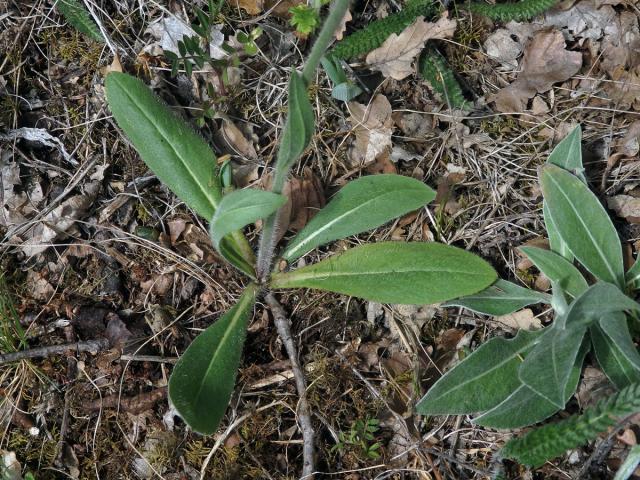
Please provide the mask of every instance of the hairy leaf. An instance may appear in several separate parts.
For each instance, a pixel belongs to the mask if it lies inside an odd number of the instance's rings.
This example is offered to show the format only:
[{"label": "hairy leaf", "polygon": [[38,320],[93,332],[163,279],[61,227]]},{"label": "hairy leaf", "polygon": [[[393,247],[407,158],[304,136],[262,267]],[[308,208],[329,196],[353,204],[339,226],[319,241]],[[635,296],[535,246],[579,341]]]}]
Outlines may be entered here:
[{"label": "hairy leaf", "polygon": [[513,283],[499,279],[494,284],[483,290],[475,294],[463,297],[448,302],[443,306],[460,306],[481,314],[494,315],[505,315],[519,310],[529,305],[539,303],[550,303],[550,296],[546,294],[522,287]]},{"label": "hairy leaf", "polygon": [[304,80],[297,72],[293,72],[290,78],[288,105],[289,111],[278,151],[277,168],[283,171],[288,171],[291,165],[297,161],[307,147],[312,137],[315,126],[315,119],[312,107],[307,95],[307,89]]},{"label": "hairy leaf", "polygon": [[266,217],[273,213],[286,202],[286,198],[282,195],[266,191],[254,189],[235,190],[223,197],[210,224],[210,234],[216,248],[219,248],[220,242],[226,235],[249,224]]},{"label": "hairy leaf", "polygon": [[356,247],[317,263],[291,272],[273,274],[271,284],[273,288],[293,288],[300,287],[315,288],[359,297],[378,302],[408,304],[430,304],[477,292],[494,281],[497,275],[492,267],[479,257],[458,248],[436,243],[383,242]]},{"label": "hairy leaf", "polygon": [[625,275],[625,279],[627,286],[635,290],[640,289],[640,255],[639,255],[631,268],[627,271]]},{"label": "hairy leaf", "polygon": [[[544,420],[557,412],[559,408],[524,384],[521,384],[512,394],[501,403],[474,419],[474,423],[491,428],[506,429],[521,428]],[[579,381],[584,359],[589,350],[589,343],[583,341],[583,345],[574,365],[565,390],[565,400],[569,400],[575,392]]]},{"label": "hairy leaf", "polygon": [[566,388],[569,381],[587,329],[583,327],[564,329],[553,326],[527,356],[519,370],[519,377],[521,381],[535,392],[559,408],[563,408],[567,400],[565,396]]},{"label": "hairy leaf", "polygon": [[57,0],[56,7],[65,18],[75,29],[99,42],[104,43],[104,39],[98,26],[92,18],[80,0]]},{"label": "hairy leaf", "polygon": [[169,381],[169,396],[172,403],[185,422],[195,431],[202,434],[211,434],[215,432],[225,412],[232,393],[245,339],[246,329],[250,311],[254,303],[257,290],[257,286],[250,286],[245,291],[235,306],[226,313],[215,323],[209,327],[194,340],[176,364]]},{"label": "hairy leaf", "polygon": [[509,441],[501,451],[502,457],[514,459],[523,464],[533,467],[537,467],[569,450],[587,442],[617,423],[616,417],[627,416],[640,410],[640,384],[633,384],[598,404],[581,415],[575,415],[557,423],[547,425],[532,431],[521,437]]},{"label": "hairy leaf", "polygon": [[552,164],[569,171],[579,178],[583,183],[587,183],[584,174],[584,169],[582,159],[582,151],[581,147],[582,133],[581,126],[578,125],[555,147],[547,159],[547,163]]},{"label": "hairy leaf", "polygon": [[[582,152],[581,147],[582,133],[581,126],[579,125],[557,145],[547,159],[547,163],[563,168],[572,172],[586,184],[586,180],[582,160]],[[564,257],[569,261],[573,261],[573,255],[568,248],[560,236],[550,216],[546,202],[543,202],[543,214],[551,249]]]},{"label": "hairy leaf", "polygon": [[415,179],[398,175],[375,175],[360,178],[347,184],[332,199],[298,234],[286,248],[282,258],[290,262],[317,247],[326,243],[375,228],[393,219],[424,206],[435,198],[435,192],[423,183]]},{"label": "hairy leaf", "polygon": [[574,256],[566,244],[562,239],[554,224],[549,212],[546,202],[543,202],[543,217],[551,250],[559,254],[570,262],[573,262]]},{"label": "hairy leaf", "polygon": [[554,165],[549,164],[541,168],[540,175],[543,194],[554,225],[572,253],[590,272],[600,279],[624,287],[624,276],[621,244],[614,226],[606,211],[588,187],[572,174]]},{"label": "hairy leaf", "polygon": [[578,269],[570,262],[560,255],[551,251],[534,247],[520,247],[520,249],[547,278],[553,283],[557,284],[570,295],[575,298],[579,296],[588,288],[588,284]]},{"label": "hairy leaf", "polygon": [[625,315],[621,313],[614,313],[600,319],[598,323],[591,326],[590,333],[595,355],[599,365],[612,383],[618,388],[623,388],[632,383],[640,383],[640,357],[630,335]]},{"label": "hairy leaf", "polygon": [[545,331],[532,332],[521,330],[513,339],[493,338],[480,347],[436,382],[416,406],[416,411],[421,414],[428,415],[451,414],[466,414],[480,412],[491,409],[505,400],[521,385],[518,375],[518,370],[525,354],[539,342]]},{"label": "hairy leaf", "polygon": [[618,312],[627,311],[640,311],[640,304],[625,295],[615,286],[608,283],[600,282],[588,288],[588,289],[570,305],[569,311],[566,317],[566,324],[571,327],[578,326],[588,326],[602,317]]},{"label": "hairy leaf", "polygon": [[117,122],[134,145],[144,161],[161,181],[165,184],[182,200],[204,218],[209,220],[213,217],[216,208],[222,197],[222,193],[217,174],[215,155],[205,141],[190,128],[187,124],[172,113],[169,109],[143,82],[126,74],[113,72],[106,76],[105,82],[108,104]]}]

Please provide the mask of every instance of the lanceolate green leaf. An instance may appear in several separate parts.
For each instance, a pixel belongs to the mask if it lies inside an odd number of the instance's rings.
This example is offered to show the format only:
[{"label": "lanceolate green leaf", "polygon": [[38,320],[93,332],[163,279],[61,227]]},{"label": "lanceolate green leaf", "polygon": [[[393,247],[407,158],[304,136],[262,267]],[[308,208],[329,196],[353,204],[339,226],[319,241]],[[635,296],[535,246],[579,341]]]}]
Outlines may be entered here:
[{"label": "lanceolate green leaf", "polygon": [[104,39],[98,26],[92,18],[80,0],[57,0],[56,5],[57,8],[71,25],[79,31],[99,42],[104,43]]},{"label": "lanceolate green leaf", "polygon": [[273,213],[286,202],[286,198],[282,195],[262,190],[252,189],[235,190],[223,197],[210,224],[210,234],[214,244],[218,249],[221,240],[228,234],[258,220],[266,217]]},{"label": "lanceolate green leaf", "polygon": [[534,391],[559,408],[563,408],[566,402],[565,392],[586,331],[586,327],[579,327],[567,329],[558,328],[555,324],[527,356],[519,370],[519,377],[522,382]]},{"label": "lanceolate green leaf", "polygon": [[624,276],[621,244],[614,226],[605,210],[596,197],[585,184],[569,172],[554,165],[546,165],[541,170],[540,176],[543,194],[552,220],[560,235],[576,258],[592,273],[600,279],[624,287]]},{"label": "lanceolate green leaf", "polygon": [[[491,428],[508,429],[519,428],[542,421],[559,411],[558,407],[541,396],[522,383],[512,394],[501,403],[478,417],[474,419],[474,423]],[[569,400],[575,392],[579,381],[584,359],[589,350],[589,343],[584,341],[574,365],[565,392],[565,401]]]},{"label": "lanceolate green leaf", "polygon": [[436,243],[421,243],[384,242],[356,247],[317,263],[291,272],[273,274],[271,284],[272,288],[290,288],[305,287],[331,291],[386,303],[415,304],[431,304],[479,291],[494,281],[497,275],[492,267],[479,257],[458,248]]},{"label": "lanceolate green leaf", "polygon": [[[577,176],[586,184],[586,180],[583,174],[584,170],[582,162],[581,137],[581,128],[579,125],[556,146],[548,158],[547,163],[552,164],[570,171]],[[546,202],[543,202],[543,216],[547,231],[551,249],[570,261],[573,261],[573,255],[568,248],[560,236],[549,214]]]},{"label": "lanceolate green leaf", "polygon": [[236,305],[197,337],[191,344],[176,364],[169,381],[169,398],[179,414],[194,431],[203,434],[211,434],[215,432],[225,412],[234,387],[236,374],[239,365],[245,338],[247,324],[257,291],[257,286],[251,285],[245,291]]},{"label": "lanceolate green leaf", "polygon": [[559,284],[565,291],[575,298],[582,294],[588,288],[588,284],[580,272],[576,267],[563,257],[551,251],[533,247],[521,247],[520,249],[551,282]]},{"label": "lanceolate green leaf", "polygon": [[[107,75],[105,82],[107,98],[112,113],[118,124],[136,148],[142,159],[160,180],[165,184],[182,200],[208,221],[212,219],[216,208],[223,196],[217,172],[215,155],[203,139],[198,135],[183,121],[172,113],[166,105],[140,80],[123,73],[114,72]],[[252,270],[250,264],[253,260],[253,253],[243,236],[234,231],[233,238],[226,238],[222,249],[231,252],[225,257],[249,275]]]},{"label": "lanceolate green leaf", "polygon": [[632,340],[628,325],[628,321],[626,317],[623,313],[619,312],[610,316],[602,317],[599,322],[600,327],[604,333],[620,350],[626,358],[640,374],[640,355]]},{"label": "lanceolate green leaf", "polygon": [[499,278],[494,284],[483,290],[475,294],[459,298],[446,303],[444,306],[461,306],[478,313],[490,315],[505,315],[519,310],[528,305],[539,303],[550,303],[550,295],[525,288]]},{"label": "lanceolate green leaf", "polygon": [[625,275],[625,279],[627,286],[634,290],[640,289],[640,255],[639,255],[631,268],[627,271]]},{"label": "lanceolate green leaf", "polygon": [[334,195],[332,199],[298,234],[286,248],[282,258],[290,262],[317,247],[338,239],[370,230],[404,214],[422,207],[435,198],[435,192],[423,183],[415,179],[398,175],[375,175],[360,178],[349,183]]},{"label": "lanceolate green leaf", "polygon": [[114,72],[107,75],[105,82],[108,104],[117,122],[134,145],[144,161],[161,181],[165,184],[182,200],[208,221],[213,217],[216,208],[222,197],[222,191],[218,180],[215,155],[205,141],[184,122],[171,112],[167,106],[141,81],[126,74]]},{"label": "lanceolate green leaf", "polygon": [[[543,421],[558,411],[558,407],[538,394],[526,385],[521,384],[512,394],[501,403],[474,419],[474,423],[490,428],[507,429],[519,428]],[[575,392],[579,381],[584,359],[589,350],[589,343],[583,341],[583,345],[574,365],[565,390],[565,402],[569,400]]]},{"label": "lanceolate green leaf", "polygon": [[586,179],[584,176],[584,169],[582,159],[582,150],[581,146],[582,134],[581,126],[578,125],[555,147],[547,159],[547,163],[552,164],[569,171],[575,175],[586,184]]},{"label": "lanceolate green leaf", "polygon": [[281,171],[287,171],[292,164],[298,160],[308,145],[313,134],[315,120],[313,110],[307,95],[307,89],[304,80],[297,72],[293,72],[290,79],[289,88],[289,111],[279,147],[277,162],[277,169]]},{"label": "lanceolate green leaf", "polygon": [[625,315],[621,313],[617,313],[602,318],[598,324],[594,324],[590,329],[590,334],[596,358],[603,371],[614,385],[619,388],[623,388],[632,383],[640,383],[640,356],[630,336]]},{"label": "lanceolate green leaf", "polygon": [[570,262],[574,261],[574,257],[564,241],[562,239],[554,224],[549,212],[546,202],[543,202],[543,217],[551,250],[559,254]]},{"label": "lanceolate green leaf", "polygon": [[513,339],[493,338],[481,346],[468,357],[437,381],[415,407],[418,413],[427,415],[450,414],[466,414],[486,411],[501,403],[515,391],[521,384],[518,378],[518,370],[527,351],[531,350],[540,340],[544,331],[529,332],[522,329]]},{"label": "lanceolate green leaf", "polygon": [[618,312],[627,311],[640,311],[640,304],[625,295],[615,286],[608,283],[599,282],[588,289],[570,305],[569,311],[566,317],[566,324],[571,327],[580,326],[588,326],[602,317]]}]

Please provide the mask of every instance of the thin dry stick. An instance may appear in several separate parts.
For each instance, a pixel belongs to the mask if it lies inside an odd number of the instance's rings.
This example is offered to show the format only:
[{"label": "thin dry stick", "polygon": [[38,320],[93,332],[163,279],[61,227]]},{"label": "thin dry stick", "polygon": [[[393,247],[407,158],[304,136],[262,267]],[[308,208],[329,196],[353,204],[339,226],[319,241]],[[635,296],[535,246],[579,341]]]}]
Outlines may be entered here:
[{"label": "thin dry stick", "polygon": [[109,343],[107,339],[98,339],[58,345],[47,346],[3,354],[0,354],[0,365],[27,359],[47,357],[71,351],[96,353],[109,347]]},{"label": "thin dry stick", "polygon": [[295,382],[299,397],[297,412],[297,418],[303,437],[303,465],[302,478],[309,480],[314,478],[314,439],[315,433],[312,425],[309,405],[307,400],[306,391],[307,387],[305,377],[299,362],[297,350],[291,333],[290,322],[288,317],[282,306],[271,292],[264,297],[273,314],[275,326],[284,345],[288,356],[290,360]]}]

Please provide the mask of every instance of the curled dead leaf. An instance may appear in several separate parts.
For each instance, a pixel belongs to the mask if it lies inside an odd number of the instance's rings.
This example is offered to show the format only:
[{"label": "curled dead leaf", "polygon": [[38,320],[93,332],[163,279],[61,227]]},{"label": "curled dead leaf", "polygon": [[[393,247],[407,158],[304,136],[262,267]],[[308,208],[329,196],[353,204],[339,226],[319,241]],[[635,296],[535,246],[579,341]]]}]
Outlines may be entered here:
[{"label": "curled dead leaf", "polygon": [[443,39],[452,37],[457,26],[457,22],[448,18],[447,12],[435,22],[427,22],[421,15],[400,34],[391,34],[380,47],[370,52],[366,58],[366,62],[372,69],[380,71],[386,77],[390,77],[400,81],[414,72],[413,63],[429,39]]},{"label": "curled dead leaf", "polygon": [[389,151],[392,145],[391,139],[393,123],[392,116],[392,107],[385,95],[376,95],[368,106],[355,102],[349,102],[349,108],[351,115],[350,121],[355,135],[355,141],[350,152],[350,157],[354,165],[368,164],[374,161],[384,153]]},{"label": "curled dead leaf", "polygon": [[582,65],[582,54],[578,52],[568,51],[562,33],[556,30],[542,30],[535,33],[532,39],[527,45],[522,63],[522,70],[517,79],[510,85],[502,89],[490,100],[495,102],[497,109],[502,112],[519,112],[526,109],[528,100],[538,93],[542,93],[551,89],[554,83],[564,81],[570,78],[578,72]]}]

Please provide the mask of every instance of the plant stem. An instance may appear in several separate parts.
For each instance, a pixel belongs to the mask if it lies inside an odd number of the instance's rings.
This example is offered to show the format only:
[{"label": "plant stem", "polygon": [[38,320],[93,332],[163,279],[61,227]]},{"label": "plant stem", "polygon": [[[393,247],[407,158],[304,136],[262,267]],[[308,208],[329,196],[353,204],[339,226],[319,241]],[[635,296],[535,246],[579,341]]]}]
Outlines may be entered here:
[{"label": "plant stem", "polygon": [[310,410],[306,394],[307,387],[305,377],[302,369],[298,360],[298,353],[291,332],[290,321],[281,305],[272,293],[268,293],[265,297],[265,301],[269,306],[273,315],[276,328],[289,358],[299,398],[298,405],[296,410],[297,418],[303,437],[303,465],[302,478],[306,480],[313,479],[315,467],[314,466],[314,457],[315,453],[314,442],[314,438],[315,434],[311,420]]},{"label": "plant stem", "polygon": [[308,57],[302,73],[303,78],[307,84],[311,83],[315,72],[326,50],[333,39],[336,31],[339,27],[342,20],[349,6],[349,0],[335,0],[331,6],[330,11],[316,40]]},{"label": "plant stem", "polygon": [[[312,82],[315,71],[320,63],[321,59],[332,40],[349,6],[349,0],[334,0],[329,13],[306,61],[302,74],[304,81],[308,85]],[[266,282],[271,269],[275,247],[278,235],[277,220],[282,210],[282,208],[265,220],[259,246],[256,268],[257,278],[259,282]],[[273,183],[271,191],[275,193],[281,193],[289,172],[289,168],[276,163]]]}]

